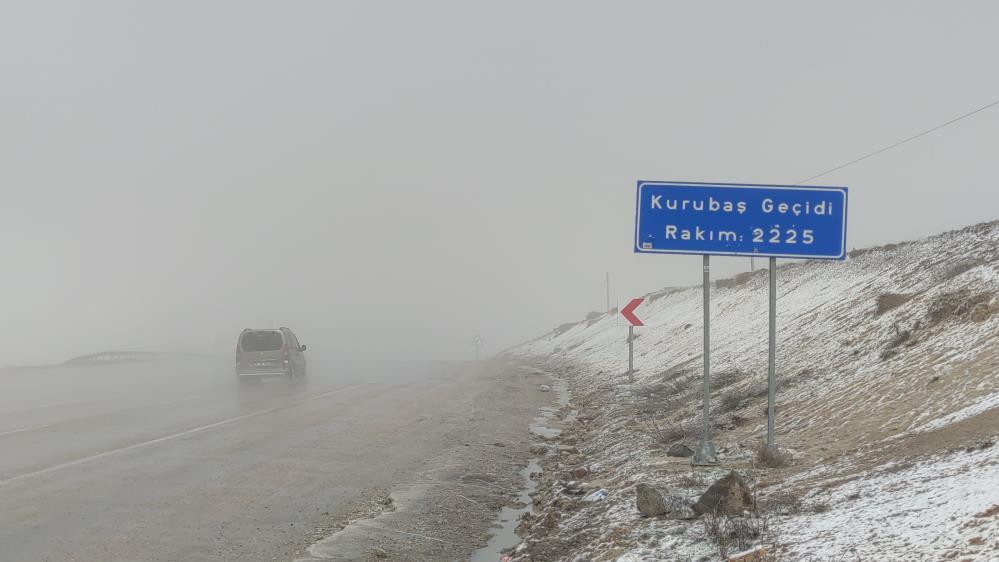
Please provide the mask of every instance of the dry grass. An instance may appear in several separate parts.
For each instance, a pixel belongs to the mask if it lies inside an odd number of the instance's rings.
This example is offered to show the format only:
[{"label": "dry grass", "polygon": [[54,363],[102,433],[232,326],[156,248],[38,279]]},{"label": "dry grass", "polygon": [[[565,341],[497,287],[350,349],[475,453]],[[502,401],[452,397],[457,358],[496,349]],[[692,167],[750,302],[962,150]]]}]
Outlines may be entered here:
[{"label": "dry grass", "polygon": [[718,409],[718,413],[728,413],[737,410],[741,407],[744,397],[744,393],[732,390],[730,391],[726,391],[720,398]]},{"label": "dry grass", "polygon": [[738,370],[732,370],[730,371],[726,371],[716,372],[711,378],[711,386],[715,389],[721,389],[734,384],[746,378],[746,373]]},{"label": "dry grass", "polygon": [[970,318],[976,321],[985,320],[992,311],[989,304],[992,299],[992,294],[987,292],[973,293],[968,290],[961,290],[938,295],[930,304],[928,311],[928,317],[931,323],[940,323],[953,318]]},{"label": "dry grass", "polygon": [[875,315],[879,316],[908,302],[914,296],[910,294],[890,293],[885,293],[878,296]]}]

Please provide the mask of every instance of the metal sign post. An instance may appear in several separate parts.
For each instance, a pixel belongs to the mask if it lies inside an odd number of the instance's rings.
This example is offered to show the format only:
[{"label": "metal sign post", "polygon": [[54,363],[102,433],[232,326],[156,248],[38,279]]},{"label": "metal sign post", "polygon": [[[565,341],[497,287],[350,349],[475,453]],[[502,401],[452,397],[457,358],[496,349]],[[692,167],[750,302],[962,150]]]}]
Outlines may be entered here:
[{"label": "metal sign post", "polygon": [[770,290],[767,445],[774,448],[776,381],[775,357],[776,323],[776,257],[841,260],[846,259],[847,187],[835,187],[638,181],[637,189],[635,239],[633,250],[637,253],[695,254],[703,256],[704,338],[703,424],[701,443],[692,459],[693,464],[712,464],[718,461],[710,439],[710,290],[709,255],[770,257]]},{"label": "metal sign post", "polygon": [[717,464],[717,457],[715,449],[710,440],[710,422],[709,418],[710,400],[710,256],[706,254],[703,257],[703,391],[702,434],[700,443],[692,458],[692,465],[710,465]]},{"label": "metal sign post", "polygon": [[776,388],[775,357],[776,333],[776,280],[777,270],[775,257],[770,257],[769,262],[769,341],[768,364],[768,410],[767,433],[767,448],[773,450],[776,446],[774,433],[775,427],[775,410]]},{"label": "metal sign post", "polygon": [[634,367],[633,354],[634,326],[629,324],[628,343],[628,372],[629,382],[634,382]]}]

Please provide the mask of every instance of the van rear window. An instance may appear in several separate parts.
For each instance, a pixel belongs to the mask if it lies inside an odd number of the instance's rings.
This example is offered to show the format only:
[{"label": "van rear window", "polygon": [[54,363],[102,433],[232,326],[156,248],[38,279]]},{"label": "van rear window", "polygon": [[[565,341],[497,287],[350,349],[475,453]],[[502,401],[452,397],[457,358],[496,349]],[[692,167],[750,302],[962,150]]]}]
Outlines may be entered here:
[{"label": "van rear window", "polygon": [[280,350],[283,345],[283,338],[281,333],[277,331],[254,331],[252,332],[245,332],[241,337],[240,346],[243,351],[273,351]]}]

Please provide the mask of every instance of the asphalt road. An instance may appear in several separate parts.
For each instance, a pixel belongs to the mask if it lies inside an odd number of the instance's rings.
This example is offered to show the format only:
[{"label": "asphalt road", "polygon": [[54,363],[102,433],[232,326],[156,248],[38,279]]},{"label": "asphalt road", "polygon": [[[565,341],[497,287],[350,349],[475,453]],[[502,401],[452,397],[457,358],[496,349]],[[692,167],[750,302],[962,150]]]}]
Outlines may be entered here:
[{"label": "asphalt road", "polygon": [[475,399],[497,380],[475,366],[385,366],[369,369],[313,369],[306,383],[268,382],[244,390],[235,385],[227,365],[205,361],[177,363],[0,371],[0,535],[0,561],[84,560],[285,560],[308,545],[322,516],[381,490],[394,490],[417,467],[455,447],[453,431],[475,411]]}]

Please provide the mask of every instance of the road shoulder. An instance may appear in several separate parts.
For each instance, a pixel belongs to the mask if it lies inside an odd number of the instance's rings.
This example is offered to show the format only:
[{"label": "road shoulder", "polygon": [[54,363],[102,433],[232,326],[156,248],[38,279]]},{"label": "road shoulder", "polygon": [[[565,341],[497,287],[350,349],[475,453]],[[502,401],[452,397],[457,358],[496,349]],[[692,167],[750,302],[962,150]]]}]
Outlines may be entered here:
[{"label": "road shoulder", "polygon": [[311,544],[300,544],[290,559],[302,562],[361,560],[468,560],[476,550],[486,545],[496,517],[502,507],[514,507],[525,483],[521,472],[532,456],[531,449],[535,439],[529,431],[530,421],[537,416],[540,408],[550,405],[554,397],[553,393],[541,391],[541,385],[551,384],[546,376],[534,369],[523,369],[500,363],[484,363],[467,367],[488,381],[479,393],[469,399],[468,415],[442,436],[443,443],[438,454],[410,470],[391,490],[368,490],[364,498],[323,516],[312,537]]}]

